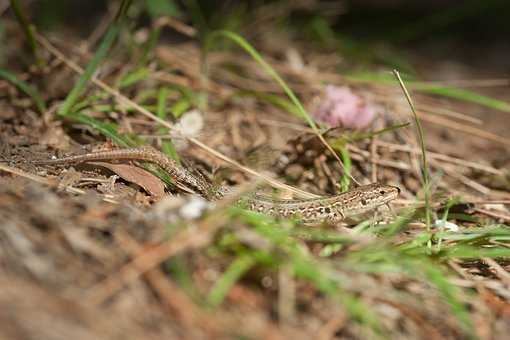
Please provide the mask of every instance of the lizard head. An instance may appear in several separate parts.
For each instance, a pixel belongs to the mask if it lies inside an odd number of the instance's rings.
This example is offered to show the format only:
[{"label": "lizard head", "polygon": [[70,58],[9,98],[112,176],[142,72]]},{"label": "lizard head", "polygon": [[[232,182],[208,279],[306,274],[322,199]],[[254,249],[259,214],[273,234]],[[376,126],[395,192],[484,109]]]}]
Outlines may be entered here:
[{"label": "lizard head", "polygon": [[374,183],[372,184],[366,185],[355,188],[346,193],[345,206],[344,211],[354,215],[363,213],[374,210],[374,209],[391,201],[398,197],[400,190],[399,188],[395,186]]}]

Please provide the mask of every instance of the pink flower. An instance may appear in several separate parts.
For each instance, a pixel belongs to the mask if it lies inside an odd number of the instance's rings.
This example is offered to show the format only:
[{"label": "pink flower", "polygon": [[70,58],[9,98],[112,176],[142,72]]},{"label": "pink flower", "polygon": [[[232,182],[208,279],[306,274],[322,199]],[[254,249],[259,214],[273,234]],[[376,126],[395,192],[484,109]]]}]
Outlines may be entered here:
[{"label": "pink flower", "polygon": [[312,116],[318,121],[325,123],[333,127],[341,126],[354,129],[361,129],[367,127],[374,119],[377,110],[375,106],[366,102],[359,96],[353,92],[349,87],[345,86],[340,87],[332,85],[328,85],[325,90],[325,97],[314,112],[312,112]]}]

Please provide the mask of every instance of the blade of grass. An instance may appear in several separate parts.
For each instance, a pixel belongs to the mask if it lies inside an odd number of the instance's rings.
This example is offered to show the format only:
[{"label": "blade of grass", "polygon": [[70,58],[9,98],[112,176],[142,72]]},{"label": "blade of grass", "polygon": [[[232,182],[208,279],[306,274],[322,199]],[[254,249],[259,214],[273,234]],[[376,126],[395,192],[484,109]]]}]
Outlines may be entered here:
[{"label": "blade of grass", "polygon": [[[445,209],[443,215],[441,219],[443,225],[447,223],[449,211],[452,206],[457,204],[461,201],[460,200],[459,198],[449,198],[447,202],[446,201]],[[437,244],[436,251],[440,251],[441,250],[442,240],[444,240],[440,237],[439,236]],[[444,226],[440,229],[444,230]]]},{"label": "blade of grass", "polygon": [[430,181],[427,161],[426,154],[425,139],[423,130],[420,121],[418,117],[412,100],[409,93],[406,88],[400,75],[398,71],[394,70],[393,72],[398,81],[407,100],[411,109],[416,124],[421,151],[422,165],[421,163],[422,171],[422,179],[424,195],[426,218],[426,222],[427,230],[430,230],[431,220],[430,191],[430,187],[429,183]]},{"label": "blade of grass", "polygon": [[305,119],[310,126],[314,131],[318,132],[317,126],[310,116],[306,111],[291,89],[290,89],[286,83],[279,75],[262,57],[244,38],[233,32],[221,30],[213,31],[206,39],[204,47],[205,53],[207,53],[211,50],[213,41],[221,36],[229,39],[236,43],[246,51],[264,70],[267,73],[280,85],[286,94],[299,111],[301,118]]},{"label": "blade of grass", "polygon": [[365,139],[369,139],[382,134],[400,129],[401,128],[407,127],[411,124],[409,123],[401,123],[403,124],[398,124],[384,128],[379,130],[366,132],[361,132],[355,133],[349,136],[348,137],[348,141],[352,142],[359,141]]},{"label": "blade of grass", "polygon": [[189,271],[190,266],[187,262],[185,256],[179,255],[167,261],[163,264],[165,269],[169,272],[173,280],[175,280],[181,289],[197,303],[201,301],[202,297],[199,290],[193,281],[192,273]]},{"label": "blade of grass", "polygon": [[22,10],[20,4],[17,0],[10,0],[12,10],[17,20],[22,28],[25,35],[27,39],[31,51],[38,66],[43,66],[43,60],[39,57],[37,47],[37,43],[35,37],[35,26],[29,22]]},{"label": "blade of grass", "polygon": [[437,233],[437,236],[450,241],[457,241],[461,244],[481,244],[485,243],[489,244],[492,242],[499,242],[510,241],[510,229],[506,226],[497,226],[495,227],[488,227],[484,229],[477,228],[472,230],[464,230],[461,232],[441,232]]},{"label": "blade of grass", "polygon": [[126,147],[132,146],[134,143],[125,136],[120,135],[117,131],[117,126],[112,123],[105,123],[97,120],[87,115],[77,112],[73,112],[71,115],[74,120],[92,127],[101,133],[105,136],[111,139],[115,143],[121,146]]},{"label": "blade of grass", "polygon": [[253,97],[266,102],[276,107],[286,111],[294,115],[299,118],[301,118],[301,115],[299,111],[293,103],[277,95],[268,93],[264,93],[256,91],[238,91],[232,95],[232,98],[239,97],[247,97],[245,96]]},{"label": "blade of grass", "polygon": [[[164,87],[159,90],[157,100],[157,116],[162,119],[166,119],[167,113],[166,103],[168,96],[170,92],[168,88]],[[173,159],[180,163],[180,158],[179,160],[178,154],[171,140],[166,140],[162,142],[162,148],[163,152]],[[163,134],[168,133],[168,129],[164,127],[159,128],[159,132]]]},{"label": "blade of grass", "polygon": [[342,147],[340,150],[340,154],[344,165],[344,172],[341,177],[340,180],[340,187],[342,192],[344,192],[348,191],[350,184],[350,176],[352,165],[352,161],[350,157],[350,153],[346,147]]},{"label": "blade of grass", "polygon": [[213,307],[219,306],[223,301],[226,295],[230,289],[242,276],[245,273],[252,267],[254,266],[256,262],[254,257],[249,254],[245,254],[238,257],[232,262],[228,268],[223,274],[216,282],[209,294],[207,298],[208,304]]},{"label": "blade of grass", "polygon": [[[246,51],[263,69],[284,91],[291,101],[296,107],[300,115],[309,125],[313,130],[319,139],[336,159],[344,170],[344,173],[349,173],[345,170],[345,166],[339,156],[327,142],[315,123],[294,93],[286,83],[279,75],[245,39],[239,35],[233,32],[224,30],[218,30],[210,33],[206,38],[204,44],[204,58],[202,64],[203,72],[204,76],[208,74],[207,69],[206,57],[208,52],[211,50],[213,41],[218,38],[223,37],[231,40]],[[359,182],[349,174],[349,176],[355,183],[359,185]]]},{"label": "blade of grass", "polygon": [[160,88],[157,94],[157,108],[156,113],[158,117],[162,119],[166,119],[167,115],[166,101],[170,93],[170,91],[167,87],[163,87],[161,88]]},{"label": "blade of grass", "polygon": [[150,70],[148,68],[144,67],[140,67],[140,68],[128,73],[122,77],[118,83],[118,88],[121,89],[135,84],[141,81],[146,79],[149,75],[150,74]]},{"label": "blade of grass", "polygon": [[319,261],[312,257],[307,250],[292,237],[289,229],[283,228],[270,217],[239,209],[238,212],[245,222],[252,226],[254,230],[262,236],[266,238],[285,253],[293,268],[296,277],[304,279],[310,282],[319,290],[342,305],[351,316],[362,325],[371,329],[379,336],[383,335],[384,329],[377,316],[372,309],[363,303],[360,299],[346,291],[341,287],[327,261]]},{"label": "blade of grass", "polygon": [[[472,91],[461,88],[450,86],[438,86],[416,81],[407,75],[403,79],[407,81],[407,86],[411,89],[421,92],[432,94],[455,99],[473,103],[504,112],[510,112],[510,103],[500,100]],[[391,85],[395,85],[395,80],[385,73],[376,73],[371,72],[367,73],[359,73],[343,76],[348,80],[358,82],[376,82],[382,84]]]},{"label": "blade of grass", "polygon": [[389,237],[399,234],[407,228],[409,224],[416,218],[417,210],[411,207],[400,213],[400,214],[395,221],[388,225],[381,227],[382,236]]},{"label": "blade of grass", "polygon": [[66,98],[64,102],[60,107],[57,114],[61,116],[66,116],[70,114],[72,106],[75,104],[79,96],[84,92],[85,88],[102,61],[106,56],[110,48],[114,42],[122,26],[122,19],[125,15],[130,5],[131,0],[123,0],[120,6],[115,20],[111,23],[94,56],[87,66],[84,72],[80,77],[71,91]]},{"label": "blade of grass", "polygon": [[[159,40],[161,32],[161,27],[155,24],[151,31],[149,37],[146,43],[141,46],[142,52],[141,56],[137,62],[137,67],[148,67],[148,63],[150,62],[151,58],[151,53],[155,48]],[[150,3],[154,1],[149,1],[146,3]]]},{"label": "blade of grass", "polygon": [[[370,83],[375,82],[381,84],[392,85],[396,85],[396,81],[394,77],[390,73],[386,72],[371,72],[363,71],[361,72],[357,72],[344,75],[344,78],[349,81],[355,82]],[[403,79],[409,84],[411,83],[416,79],[406,72],[403,76]]]},{"label": "blade of grass", "polygon": [[158,19],[159,17],[164,16],[177,17],[181,15],[181,11],[175,1],[171,0],[153,0],[149,1],[145,1],[145,5],[149,14],[152,18],[154,20]]},{"label": "blade of grass", "polygon": [[11,83],[24,93],[31,97],[40,113],[44,113],[46,111],[46,107],[45,103],[37,89],[33,87],[26,82],[18,78],[12,73],[4,69],[0,69],[0,77]]},{"label": "blade of grass", "polygon": [[399,129],[410,125],[410,123],[402,123],[384,128],[380,130],[364,132],[356,132],[346,133],[340,137],[328,138],[328,142],[332,145],[332,147],[340,152],[342,148],[344,148],[347,143],[355,142],[363,140],[372,138],[375,136],[379,135]]},{"label": "blade of grass", "polygon": [[506,258],[510,257],[510,249],[505,247],[493,247],[495,246],[488,247],[474,246],[457,244],[450,246],[446,249],[443,249],[442,254],[441,252],[442,257],[449,259],[466,259],[470,260],[477,259],[481,259],[485,257],[494,258]]},{"label": "blade of grass", "polygon": [[180,117],[191,108],[191,104],[189,100],[187,98],[183,97],[179,99],[170,107],[170,112],[171,110],[172,114],[176,119]]},{"label": "blade of grass", "polygon": [[[410,247],[410,243],[401,246],[395,247],[389,243],[377,240],[377,244],[369,244],[359,249],[348,253],[342,264],[348,268],[369,273],[380,273],[397,272],[403,274],[410,275],[420,281],[426,280],[429,284],[433,285],[442,297],[445,302],[448,303],[453,313],[459,321],[466,335],[473,334],[473,323],[467,308],[459,298],[460,290],[452,283],[448,279],[443,272],[435,259],[436,255],[429,256],[430,252],[427,245],[429,237],[425,232],[422,235],[411,241],[416,246]],[[411,249],[418,249],[416,252],[408,251]]]},{"label": "blade of grass", "polygon": [[356,242],[356,239],[351,235],[347,235],[340,232],[328,230],[318,229],[314,227],[298,227],[290,230],[290,235],[307,241],[316,242],[326,243],[347,244],[351,244]]},{"label": "blade of grass", "polygon": [[459,321],[466,335],[470,335],[469,338],[475,338],[474,334],[476,334],[474,331],[473,322],[471,319],[470,314],[466,306],[458,299],[459,289],[448,280],[436,264],[430,263],[427,261],[420,261],[420,265],[415,268],[421,268],[428,281],[435,285],[436,288],[443,297],[444,301],[448,303],[453,313]]},{"label": "blade of grass", "polygon": [[416,86],[415,84],[416,89],[422,92],[432,94],[439,95],[477,104],[490,108],[498,110],[505,112],[510,112],[510,103],[499,100],[486,96],[477,93],[472,91],[459,88],[450,87],[426,86]]}]

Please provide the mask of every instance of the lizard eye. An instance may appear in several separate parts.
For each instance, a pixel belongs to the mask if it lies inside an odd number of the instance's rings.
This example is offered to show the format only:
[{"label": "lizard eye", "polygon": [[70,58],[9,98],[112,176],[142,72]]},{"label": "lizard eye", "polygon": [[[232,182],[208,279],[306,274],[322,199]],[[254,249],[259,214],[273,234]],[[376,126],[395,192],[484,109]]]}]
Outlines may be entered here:
[{"label": "lizard eye", "polygon": [[380,193],[382,195],[384,195],[386,192],[383,190],[381,190]]},{"label": "lizard eye", "polygon": [[362,199],[361,202],[362,205],[366,205],[367,203],[368,202],[364,199]]}]

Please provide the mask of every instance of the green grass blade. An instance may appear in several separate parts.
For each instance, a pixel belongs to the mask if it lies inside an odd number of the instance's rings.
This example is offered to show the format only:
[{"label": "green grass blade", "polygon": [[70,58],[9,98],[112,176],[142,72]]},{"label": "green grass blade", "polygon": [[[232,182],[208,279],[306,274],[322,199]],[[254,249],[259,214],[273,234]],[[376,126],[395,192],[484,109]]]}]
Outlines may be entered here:
[{"label": "green grass blade", "polygon": [[331,230],[319,229],[315,227],[299,227],[289,230],[291,236],[299,238],[308,241],[325,243],[346,244],[351,244],[356,242],[351,235],[347,235],[343,233]]},{"label": "green grass blade", "polygon": [[[323,137],[316,124],[294,93],[286,83],[279,75],[262,57],[246,40],[239,35],[233,32],[225,30],[217,30],[207,35],[204,44],[203,72],[204,78],[206,78],[207,72],[206,54],[211,50],[213,41],[220,37],[228,38],[237,44],[247,52],[263,69],[284,91],[296,108],[301,118],[305,119],[305,120],[326,148],[332,153],[344,170],[346,169],[340,158]],[[351,175],[351,179],[355,182],[358,183]]]},{"label": "green grass blade", "polygon": [[493,258],[506,258],[510,257],[510,249],[503,247],[493,247],[495,246],[487,247],[476,246],[462,245],[453,245],[447,249],[443,249],[442,255],[446,258],[451,259],[466,259],[470,260],[477,259],[481,259],[486,257]]},{"label": "green grass blade", "polygon": [[505,112],[510,112],[510,103],[485,96],[472,91],[459,88],[449,87],[425,86],[417,86],[416,89],[422,92],[432,94],[439,95],[477,104],[490,108],[498,110]]},{"label": "green grass blade", "polygon": [[206,54],[211,48],[214,40],[220,37],[228,38],[237,44],[242,48],[258,63],[271,78],[279,84],[291,101],[296,107],[301,117],[305,119],[310,126],[319,134],[317,126],[303,106],[294,93],[286,83],[279,75],[246,40],[239,35],[233,32],[222,30],[214,31],[206,38],[204,50]]},{"label": "green grass blade", "polygon": [[[408,87],[414,90],[425,93],[451,98],[484,106],[489,108],[506,112],[510,112],[510,103],[483,95],[473,91],[449,86],[438,86],[416,81],[416,80],[408,75],[404,75],[403,78],[406,82]],[[361,73],[346,75],[345,78],[351,81],[360,82],[375,82],[381,84],[392,85],[396,85],[395,80],[391,78],[388,74],[384,73],[367,72]]]},{"label": "green grass blade", "polygon": [[160,88],[157,94],[157,108],[156,113],[158,117],[162,119],[166,119],[167,115],[166,101],[170,93],[169,89],[165,87],[161,87],[163,88]]},{"label": "green grass blade", "polygon": [[36,31],[35,30],[35,26],[29,22],[27,18],[23,12],[19,3],[18,0],[10,0],[12,10],[24,33],[26,37],[32,53],[36,61],[39,66],[43,65],[43,60],[39,57],[37,48],[37,44],[35,36]]},{"label": "green grass blade", "polygon": [[119,82],[118,86],[120,89],[123,88],[128,87],[146,79],[149,76],[150,72],[146,67],[141,67],[125,75]]},{"label": "green grass blade", "polygon": [[420,261],[421,263],[417,266],[422,269],[425,276],[436,288],[442,296],[445,302],[449,304],[452,311],[459,321],[466,334],[475,334],[472,321],[469,312],[464,304],[458,299],[459,292],[458,288],[448,281],[444,274],[437,266],[437,264]]},{"label": "green grass blade", "polygon": [[[166,102],[170,92],[168,88],[163,87],[158,91],[157,100],[157,116],[162,119],[166,119],[167,115],[167,111]],[[162,142],[162,149],[164,153],[173,159],[180,163],[180,158],[179,160],[178,154],[171,140],[166,140]],[[159,129],[159,133],[168,133],[168,129],[163,127]]]},{"label": "green grass blade", "polygon": [[155,20],[162,16],[178,17],[182,14],[178,6],[174,0],[146,0],[145,5],[150,16]]},{"label": "green grass blade", "polygon": [[119,145],[124,147],[128,147],[132,144],[130,140],[125,137],[120,135],[117,131],[117,127],[115,124],[102,122],[82,113],[77,112],[70,115],[74,120],[92,127],[101,133],[108,138],[112,139],[113,142]]},{"label": "green grass blade", "polygon": [[165,271],[169,272],[171,277],[179,286],[192,300],[196,302],[200,302],[203,298],[200,293],[200,291],[193,280],[192,272],[191,274],[190,269],[190,264],[186,261],[186,257],[183,255],[173,257],[162,264],[164,265]]},{"label": "green grass blade", "polygon": [[66,98],[64,102],[60,107],[57,114],[61,116],[66,116],[70,114],[72,106],[75,104],[79,97],[84,91],[88,83],[104,58],[105,58],[110,48],[114,42],[121,28],[122,24],[121,20],[125,14],[131,2],[130,0],[123,0],[119,9],[116,19],[112,22],[100,44],[99,47],[94,56],[87,66],[84,72],[80,77],[71,91]]},{"label": "green grass blade", "polygon": [[45,103],[37,89],[33,87],[26,82],[17,78],[14,74],[4,69],[0,69],[0,77],[11,83],[24,93],[31,97],[35,104],[39,112],[42,113],[46,111],[46,107]]},{"label": "green grass blade", "polygon": [[92,60],[91,60],[73,88],[66,98],[64,102],[60,107],[57,114],[61,116],[66,116],[70,114],[72,106],[75,104],[79,96],[84,92],[85,88],[102,61],[106,56],[107,53],[114,41],[117,35],[120,30],[120,26],[117,24],[113,24],[108,30]]},{"label": "green grass blade", "polygon": [[268,103],[276,107],[286,111],[294,115],[299,118],[303,117],[294,104],[286,99],[274,94],[266,93],[255,91],[239,91],[232,95],[233,98],[238,97],[244,97],[246,96],[253,97]]},{"label": "green grass blade", "polygon": [[179,118],[191,108],[191,103],[188,98],[183,97],[179,99],[172,105],[171,104],[170,110],[175,119]]},{"label": "green grass blade", "polygon": [[210,292],[207,298],[209,305],[216,307],[220,305],[223,301],[226,295],[230,289],[242,276],[245,273],[252,267],[254,266],[256,262],[254,257],[249,254],[244,254],[235,259],[230,265],[223,275],[218,279],[213,287]]},{"label": "green grass blade", "polygon": [[422,164],[421,164],[424,199],[425,203],[426,221],[427,230],[430,230],[432,210],[430,204],[430,179],[428,166],[427,162],[425,140],[424,132],[414,106],[414,104],[408,92],[398,71],[394,70],[394,74],[396,78],[397,78],[411,109],[416,124],[421,151]]},{"label": "green grass blade", "polygon": [[340,187],[342,192],[347,192],[350,186],[350,182],[351,174],[350,174],[352,166],[352,161],[350,157],[350,153],[346,147],[342,147],[340,150],[340,156],[344,165],[344,171],[340,179]]},{"label": "green grass blade", "polygon": [[245,211],[240,211],[241,215],[246,222],[254,227],[254,230],[262,236],[266,238],[285,252],[293,268],[295,276],[306,280],[312,283],[316,288],[342,305],[350,315],[362,325],[371,329],[377,334],[382,334],[384,330],[376,314],[358,298],[347,292],[340,286],[340,282],[333,278],[334,274],[331,268],[326,261],[321,262],[312,257],[298,242],[292,238],[289,230],[282,228],[279,224],[274,222],[271,218]]}]

